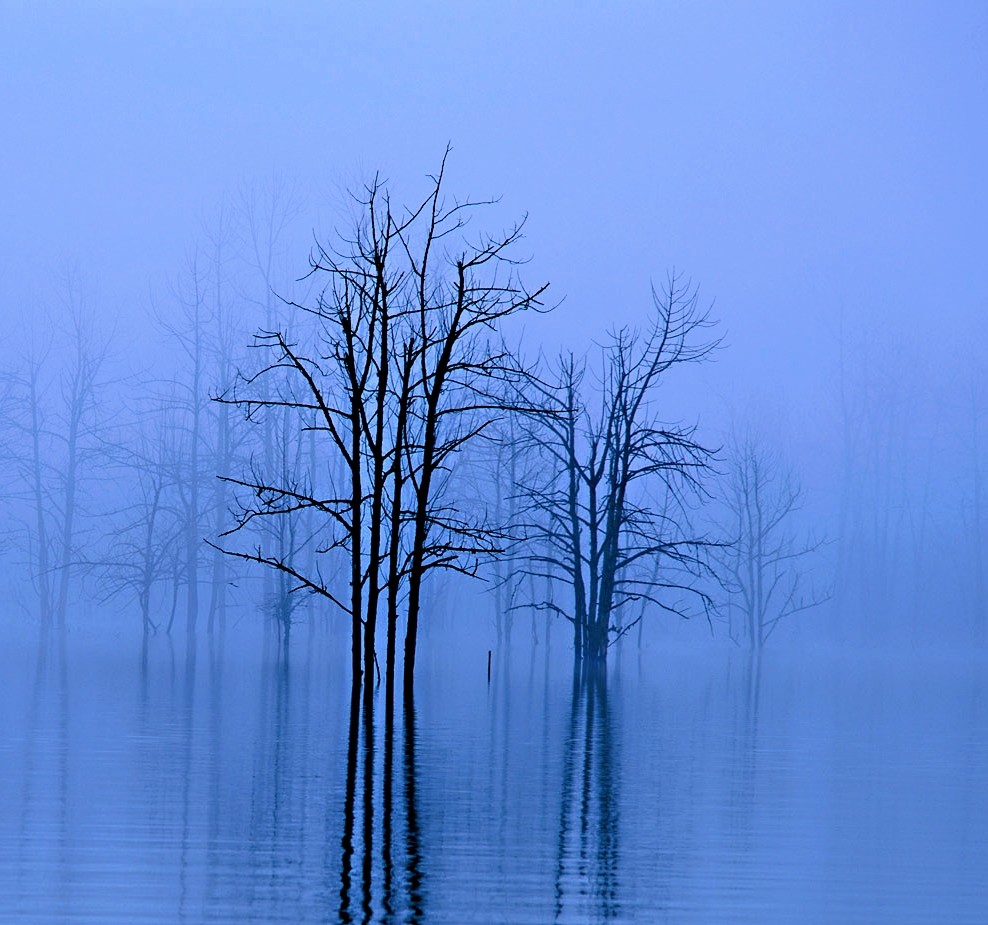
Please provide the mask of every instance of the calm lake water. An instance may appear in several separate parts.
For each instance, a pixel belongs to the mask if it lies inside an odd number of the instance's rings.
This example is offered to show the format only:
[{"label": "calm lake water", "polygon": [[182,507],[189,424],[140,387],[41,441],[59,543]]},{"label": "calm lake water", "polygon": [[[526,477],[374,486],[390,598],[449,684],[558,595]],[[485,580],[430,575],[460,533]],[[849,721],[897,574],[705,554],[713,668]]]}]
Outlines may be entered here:
[{"label": "calm lake water", "polygon": [[65,657],[21,642],[4,648],[0,731],[0,922],[417,922],[924,923],[988,923],[988,671],[982,658],[811,657],[768,651],[759,667],[739,652],[709,657],[624,651],[604,676],[576,680],[562,650],[547,659],[543,647],[496,656],[488,686],[485,651],[426,647],[414,705],[398,704],[392,729],[384,721],[384,689],[376,693],[374,717],[351,710],[345,658],[303,641],[287,667],[273,655],[200,650],[195,660],[155,639],[145,665],[129,642],[71,638]]}]

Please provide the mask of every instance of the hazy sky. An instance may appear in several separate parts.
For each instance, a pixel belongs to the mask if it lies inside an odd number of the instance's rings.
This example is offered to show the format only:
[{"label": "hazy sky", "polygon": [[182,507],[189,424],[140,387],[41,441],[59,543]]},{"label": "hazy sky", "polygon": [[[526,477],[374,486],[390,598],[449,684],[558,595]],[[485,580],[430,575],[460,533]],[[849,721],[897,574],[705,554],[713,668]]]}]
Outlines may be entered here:
[{"label": "hazy sky", "polygon": [[615,320],[642,320],[650,282],[674,264],[691,274],[716,301],[731,346],[709,378],[715,392],[736,400],[770,394],[776,383],[811,407],[822,402],[833,381],[840,310],[856,323],[918,337],[934,351],[978,352],[980,317],[988,312],[988,5],[981,3],[419,3],[2,2],[0,66],[3,121],[0,313],[17,312],[49,295],[46,280],[56,262],[77,264],[98,281],[107,306],[137,318],[150,286],[176,272],[204,217],[237,186],[285,173],[313,192],[310,222],[326,220],[342,186],[378,168],[412,194],[451,141],[450,189],[475,196],[503,195],[505,217],[529,212],[530,278],[551,280],[555,298],[566,300],[549,329],[574,344]]}]

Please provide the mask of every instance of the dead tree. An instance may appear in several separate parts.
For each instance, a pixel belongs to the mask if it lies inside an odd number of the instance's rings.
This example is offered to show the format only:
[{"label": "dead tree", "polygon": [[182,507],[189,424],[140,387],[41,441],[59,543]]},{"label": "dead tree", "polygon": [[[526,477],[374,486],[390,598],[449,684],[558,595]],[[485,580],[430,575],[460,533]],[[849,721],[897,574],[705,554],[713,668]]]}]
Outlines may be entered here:
[{"label": "dead tree", "polygon": [[206,495],[203,489],[207,391],[208,329],[212,320],[208,300],[209,278],[208,261],[204,260],[196,248],[187,257],[187,271],[173,292],[178,311],[178,318],[168,317],[160,307],[155,307],[156,323],[178,349],[183,367],[175,379],[174,408],[176,420],[181,419],[182,440],[177,444],[182,453],[175,459],[182,469],[175,482],[182,515],[181,545],[185,588],[186,634],[187,651],[191,654],[195,649],[199,610],[201,549],[206,513]]},{"label": "dead tree", "polygon": [[500,235],[488,236],[437,253],[439,244],[465,227],[470,212],[480,204],[469,201],[448,203],[442,197],[443,168],[439,171],[430,195],[418,213],[425,221],[416,249],[410,226],[401,233],[412,282],[414,372],[412,418],[418,425],[409,468],[414,489],[413,530],[408,569],[408,596],[404,658],[404,684],[407,692],[412,686],[423,581],[430,570],[445,569],[475,576],[481,558],[498,553],[507,535],[482,512],[472,516],[447,499],[444,487],[455,456],[469,443],[482,435],[504,414],[535,411],[524,384],[536,381],[499,339],[497,331],[508,318],[526,310],[540,310],[547,285],[529,291],[517,276],[514,252],[523,232],[521,222]]},{"label": "dead tree", "polygon": [[182,540],[183,512],[179,507],[176,484],[181,477],[181,455],[176,445],[179,432],[171,404],[163,400],[139,408],[115,439],[107,442],[104,449],[105,465],[118,479],[117,505],[102,515],[106,526],[99,556],[85,556],[85,564],[96,574],[98,591],[104,600],[116,597],[135,598],[140,610],[144,645],[160,626],[153,616],[156,588],[167,581],[173,570],[173,559]]},{"label": "dead tree", "polygon": [[[90,483],[97,477],[94,464],[104,423],[100,401],[108,343],[79,297],[74,279],[66,279],[66,329],[40,351],[31,351],[23,367],[9,375],[11,425],[19,435],[13,446],[13,471],[19,476],[17,490],[25,504],[18,518],[26,534],[23,547],[28,553],[30,574],[37,592],[42,629],[64,630],[73,579],[79,570],[83,509]],[[51,367],[61,360],[58,373]]]},{"label": "dead tree", "polygon": [[536,477],[540,461],[526,444],[527,431],[519,414],[510,414],[493,430],[488,438],[470,457],[466,484],[461,489],[490,500],[493,520],[508,538],[506,545],[511,553],[494,557],[489,569],[490,588],[493,599],[497,643],[510,649],[516,611],[531,610],[533,644],[539,644],[536,622],[537,612],[532,606],[533,593],[526,594],[525,586],[531,591],[532,577],[524,567],[524,556],[518,552],[528,546],[525,521],[526,496],[523,487]]},{"label": "dead tree", "polygon": [[542,459],[542,476],[523,486],[527,497],[531,548],[526,553],[528,570],[568,592],[569,606],[561,593],[539,603],[572,623],[575,658],[604,661],[608,646],[642,618],[627,616],[629,604],[645,601],[670,613],[686,616],[698,605],[703,610],[711,603],[702,581],[708,570],[706,553],[712,541],[692,528],[690,513],[693,503],[705,495],[704,481],[711,468],[711,451],[698,441],[695,426],[668,422],[657,406],[658,391],[665,378],[679,366],[705,361],[719,342],[707,333],[712,324],[708,312],[699,307],[697,289],[674,274],[660,293],[653,290],[653,319],[644,333],[618,329],[600,349],[599,381],[588,383],[587,361],[568,354],[558,360],[554,387],[542,389],[543,403],[555,412],[529,423],[526,444]]},{"label": "dead tree", "polygon": [[742,616],[742,633],[750,649],[758,653],[782,620],[823,603],[830,597],[830,591],[809,586],[808,580],[811,558],[823,545],[823,540],[799,536],[796,520],[803,498],[803,491],[793,470],[784,464],[779,456],[765,448],[751,432],[732,438],[727,450],[726,508],[730,524],[727,542],[716,549],[722,583],[728,592],[731,612],[739,606]]},{"label": "dead tree", "polygon": [[93,444],[97,429],[99,380],[108,349],[92,322],[78,306],[70,306],[71,338],[71,351],[68,367],[62,377],[62,404],[64,408],[64,466],[62,482],[61,529],[56,615],[59,628],[63,628],[68,604],[70,574],[73,569],[78,538],[79,495],[86,463],[94,454]]},{"label": "dead tree", "polygon": [[[324,469],[287,482],[262,466],[233,482],[240,490],[240,508],[229,538],[260,518],[282,518],[302,510],[317,514],[324,524],[316,561],[304,568],[261,546],[225,551],[292,576],[296,589],[321,594],[350,617],[353,682],[374,676],[378,611],[387,606],[387,681],[390,696],[394,678],[399,610],[405,603],[404,679],[407,690],[412,684],[423,579],[436,568],[474,574],[482,557],[497,552],[501,536],[482,512],[465,512],[448,489],[455,456],[511,407],[503,398],[525,373],[501,344],[497,327],[512,314],[540,307],[543,287],[531,293],[518,281],[513,255],[522,227],[471,243],[463,234],[469,215],[483,203],[444,199],[445,158],[425,197],[410,209],[393,208],[387,186],[376,179],[356,198],[361,215],[350,233],[314,250],[310,278],[326,284],[313,304],[288,303],[295,311],[292,330],[261,331],[255,342],[272,357],[269,363],[218,400],[238,405],[257,422],[276,409],[291,409],[300,429],[321,439]],[[347,556],[350,586],[348,595],[326,581],[320,560],[332,554]],[[324,483],[325,473],[338,471],[343,479]]]},{"label": "dead tree", "polygon": [[54,626],[55,577],[54,564],[57,560],[52,535],[57,529],[54,523],[52,477],[56,467],[51,455],[45,402],[46,380],[44,373],[46,350],[43,355],[29,357],[23,375],[13,375],[11,392],[15,411],[11,418],[15,431],[21,435],[12,442],[29,448],[28,453],[14,459],[25,488],[25,500],[29,500],[30,514],[25,523],[29,556],[28,569],[38,598],[40,622],[44,633]]},{"label": "dead tree", "polygon": [[[210,356],[213,385],[212,392],[219,392],[232,385],[236,372],[237,352],[246,340],[246,334],[237,323],[240,305],[235,302],[234,278],[229,266],[235,258],[236,224],[230,210],[223,207],[205,230],[209,250],[212,335],[207,341],[207,351]],[[209,465],[212,472],[230,472],[237,454],[241,435],[232,421],[232,409],[226,405],[212,405],[206,442],[209,455]],[[229,583],[229,559],[214,548],[211,555],[207,631],[211,638],[218,623],[221,638],[225,633]],[[212,520],[209,530],[214,536],[226,529],[229,509],[228,484],[213,478],[211,497],[207,507]]]}]

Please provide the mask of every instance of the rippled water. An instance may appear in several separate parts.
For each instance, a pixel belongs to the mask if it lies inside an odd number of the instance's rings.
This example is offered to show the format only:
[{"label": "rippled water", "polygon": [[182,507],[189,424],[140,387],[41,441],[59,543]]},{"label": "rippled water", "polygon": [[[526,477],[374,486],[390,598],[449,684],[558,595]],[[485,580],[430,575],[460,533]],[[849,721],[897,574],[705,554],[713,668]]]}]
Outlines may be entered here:
[{"label": "rippled water", "polygon": [[303,644],[290,665],[241,654],[200,652],[194,661],[156,640],[145,666],[128,644],[91,641],[60,652],[10,645],[0,658],[4,681],[0,720],[0,920],[7,922],[266,922],[413,921],[425,922],[920,923],[988,922],[988,671],[983,660],[810,659],[770,650],[759,665],[739,654],[714,658],[654,655],[645,663],[630,645],[604,677],[574,679],[565,658],[547,660],[540,648],[498,658],[488,687],[484,653],[434,650],[423,658],[415,703],[386,728],[383,690],[377,692],[373,717],[351,707],[344,660]]}]

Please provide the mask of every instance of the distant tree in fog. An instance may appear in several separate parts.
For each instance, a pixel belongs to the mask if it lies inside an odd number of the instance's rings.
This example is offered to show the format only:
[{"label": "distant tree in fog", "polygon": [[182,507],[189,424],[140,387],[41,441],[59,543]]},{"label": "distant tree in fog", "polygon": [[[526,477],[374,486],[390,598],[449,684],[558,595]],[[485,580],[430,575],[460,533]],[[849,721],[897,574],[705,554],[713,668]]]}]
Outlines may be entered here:
[{"label": "distant tree in fog", "polygon": [[[523,526],[520,520],[523,498],[521,487],[525,480],[521,472],[532,457],[525,453],[521,439],[522,431],[516,418],[513,414],[497,430],[486,448],[488,451],[475,468],[471,487],[479,496],[491,499],[493,521],[511,534],[510,545],[516,545],[523,534]],[[515,610],[528,575],[521,566],[518,555],[509,554],[495,557],[492,563],[492,590],[494,598],[496,635],[498,642],[510,646]]]},{"label": "distant tree in fog", "polygon": [[63,324],[47,344],[28,353],[22,365],[9,373],[7,381],[11,398],[9,425],[15,448],[12,453],[19,497],[16,516],[31,580],[36,593],[42,629],[64,628],[73,578],[79,570],[82,558],[79,553],[86,489],[97,473],[95,463],[103,424],[102,379],[108,346],[105,334],[96,327],[91,312],[83,303],[77,281],[69,277],[64,283]]},{"label": "distant tree in fog", "polygon": [[[303,197],[295,184],[284,176],[276,175],[260,186],[242,186],[233,204],[232,220],[236,231],[238,257],[246,271],[237,288],[246,312],[236,332],[242,339],[237,346],[248,344],[257,330],[274,331],[287,325],[286,304],[276,291],[286,295],[285,282],[294,272],[289,273],[289,245],[293,225],[302,210]],[[241,453],[267,471],[286,471],[291,450],[279,444],[279,436],[285,433],[285,417],[274,414],[261,416],[256,427],[237,428],[229,418],[234,408],[225,402],[216,404],[217,416],[229,434],[239,437]],[[299,597],[291,594],[286,574],[265,570],[261,576],[264,608],[272,619],[283,641],[288,639]],[[263,540],[295,559],[300,551],[294,548],[299,527],[293,514],[291,522],[267,519],[255,521],[251,528],[263,534]],[[230,526],[231,484],[223,479],[216,479],[217,515],[213,537],[217,536]],[[210,394],[219,395],[231,388],[236,380],[236,365],[228,361]],[[214,474],[227,475],[244,459],[229,451],[222,460],[218,458]],[[214,545],[212,556],[214,574],[224,571],[231,559]],[[264,397],[275,386],[270,376],[258,383]]]},{"label": "distant tree in fog", "polygon": [[186,642],[190,649],[194,646],[199,614],[200,570],[202,554],[202,540],[206,527],[206,494],[204,483],[207,474],[205,444],[207,418],[209,353],[208,332],[213,311],[209,301],[209,261],[196,248],[188,254],[186,270],[175,287],[172,300],[178,307],[177,313],[158,312],[158,325],[179,349],[180,363],[171,392],[172,411],[176,436],[174,464],[178,467],[174,484],[180,519],[179,545],[182,550],[182,571],[185,590]]},{"label": "distant tree in fog", "polygon": [[612,332],[600,351],[596,382],[586,360],[567,353],[556,363],[554,384],[540,387],[545,407],[554,413],[530,420],[525,440],[529,451],[539,459],[526,485],[529,543],[527,570],[557,586],[560,593],[539,603],[572,623],[576,659],[604,659],[609,645],[638,621],[628,605],[645,601],[669,613],[685,616],[695,604],[704,610],[710,602],[701,579],[707,574],[706,553],[710,542],[691,526],[691,506],[705,495],[704,481],[710,471],[711,451],[697,440],[695,426],[669,422],[656,403],[661,384],[678,366],[705,361],[720,341],[707,335],[713,323],[698,302],[697,288],[673,275],[662,292],[653,292],[653,318],[644,333],[625,328]]},{"label": "distant tree in fog", "polygon": [[741,615],[741,633],[751,649],[759,651],[782,621],[798,613],[819,605],[829,598],[830,590],[815,588],[810,581],[813,554],[819,550],[823,541],[801,536],[796,519],[803,499],[803,491],[793,470],[749,432],[731,440],[726,451],[725,501],[728,519],[728,542],[716,549],[720,577],[729,595],[730,613],[739,610]]},{"label": "distant tree in fog", "polygon": [[54,569],[55,554],[50,534],[54,529],[50,499],[52,474],[56,464],[49,451],[50,435],[47,429],[48,410],[46,399],[49,386],[47,361],[50,345],[42,349],[32,348],[20,367],[7,373],[8,400],[5,406],[8,415],[6,444],[10,458],[11,469],[18,476],[12,492],[11,507],[18,522],[16,526],[8,522],[7,529],[18,538],[27,554],[27,571],[37,599],[38,613],[43,630],[50,629],[54,621]]},{"label": "distant tree in fog", "polygon": [[[948,501],[944,490],[949,480],[942,478],[944,436],[953,424],[942,397],[931,388],[934,372],[925,353],[890,330],[859,331],[852,338],[841,325],[837,377],[842,444],[842,468],[836,542],[836,590],[841,618],[867,612],[868,621],[856,619],[843,628],[842,635],[903,639],[910,623],[915,633],[921,611],[943,597],[943,586],[932,596],[930,592],[940,581],[942,563],[938,562],[933,538],[939,530],[953,528],[942,520]],[[959,458],[953,448],[947,455]]]},{"label": "distant tree in fog", "polygon": [[[144,397],[151,399],[170,432],[169,491],[180,529],[168,555],[176,593],[183,590],[187,641],[194,642],[202,611],[206,609],[206,631],[224,630],[228,591],[233,578],[229,558],[215,549],[210,553],[203,541],[206,536],[216,536],[230,525],[230,485],[215,477],[256,453],[272,465],[282,455],[276,428],[267,425],[260,434],[239,427],[229,405],[209,401],[234,383],[251,331],[275,317],[275,307],[281,304],[270,290],[279,267],[286,229],[298,207],[281,185],[275,182],[270,189],[259,192],[245,189],[233,206],[223,206],[203,228],[203,238],[188,254],[185,271],[179,275],[169,297],[154,304],[154,321],[163,338],[165,357],[155,370],[158,377]],[[284,610],[272,586],[265,587],[264,604],[282,626]],[[208,606],[202,599],[203,588],[208,588]]]},{"label": "distant tree in fog", "polygon": [[[139,409],[107,447],[104,462],[116,477],[117,491],[102,518],[106,527],[100,554],[86,559],[97,578],[97,586],[104,599],[122,597],[136,600],[139,607],[144,640],[158,631],[161,621],[155,617],[156,603],[164,598],[155,592],[175,577],[177,552],[181,543],[185,512],[178,504],[177,484],[183,475],[181,457],[177,443],[180,433],[174,421],[174,409],[165,404],[154,403]],[[175,583],[168,628],[173,620],[178,588]]]}]

